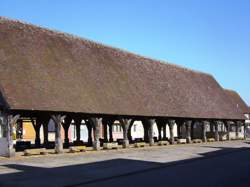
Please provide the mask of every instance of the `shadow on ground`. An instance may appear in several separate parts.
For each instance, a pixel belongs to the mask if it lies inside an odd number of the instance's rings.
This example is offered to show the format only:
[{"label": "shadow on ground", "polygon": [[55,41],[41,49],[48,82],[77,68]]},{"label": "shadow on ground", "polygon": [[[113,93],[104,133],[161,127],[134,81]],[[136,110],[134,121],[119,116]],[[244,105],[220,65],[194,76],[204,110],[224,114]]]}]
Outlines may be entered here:
[{"label": "shadow on ground", "polygon": [[[201,186],[205,187],[224,186],[230,187],[241,186],[250,186],[250,148],[228,148],[220,147],[219,150],[200,154],[200,157],[196,158],[172,162],[166,163],[162,163],[125,159],[115,159],[106,161],[52,168],[35,167],[18,164],[13,164],[3,165],[7,168],[18,170],[18,172],[0,175],[0,187],[17,186],[73,186],[107,186],[111,187],[116,186],[122,187],[137,186],[148,186],[157,185],[157,187],[162,186]],[[212,146],[203,146],[207,148]]]}]

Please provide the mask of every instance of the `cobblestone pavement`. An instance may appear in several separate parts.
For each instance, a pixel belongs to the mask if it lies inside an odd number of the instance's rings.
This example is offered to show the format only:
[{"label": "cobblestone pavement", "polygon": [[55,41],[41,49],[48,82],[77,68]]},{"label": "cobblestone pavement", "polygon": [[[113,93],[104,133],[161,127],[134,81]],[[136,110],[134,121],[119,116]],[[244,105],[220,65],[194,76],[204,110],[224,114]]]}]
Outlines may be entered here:
[{"label": "cobblestone pavement", "polygon": [[[71,185],[76,186],[97,185],[109,181],[113,182],[117,185],[117,181],[112,180],[121,177],[121,181],[129,177],[134,177],[142,173],[157,170],[158,173],[163,168],[172,167],[176,165],[185,165],[191,162],[200,162],[203,160],[212,160],[218,157],[222,157],[226,155],[235,154],[239,152],[249,152],[250,148],[250,141],[231,141],[229,142],[221,142],[198,144],[183,145],[157,146],[141,148],[120,149],[120,150],[101,151],[97,152],[93,151],[72,154],[66,153],[62,155],[35,156],[29,157],[19,156],[13,159],[0,158],[0,186],[60,186]],[[127,186],[134,186],[133,183]],[[111,184],[102,184],[105,186]]]}]

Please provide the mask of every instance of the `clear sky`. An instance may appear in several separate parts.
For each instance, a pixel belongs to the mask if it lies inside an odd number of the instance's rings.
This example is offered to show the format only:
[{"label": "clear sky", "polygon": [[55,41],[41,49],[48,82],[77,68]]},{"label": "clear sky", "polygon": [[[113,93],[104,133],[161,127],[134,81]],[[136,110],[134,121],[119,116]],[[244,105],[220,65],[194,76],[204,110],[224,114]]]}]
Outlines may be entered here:
[{"label": "clear sky", "polygon": [[58,30],[71,33],[103,43],[128,50],[146,56],[166,61],[212,74],[224,88],[234,89],[239,92],[245,101],[250,105],[250,0],[122,0],[70,0],[0,0],[0,15],[17,19]]}]

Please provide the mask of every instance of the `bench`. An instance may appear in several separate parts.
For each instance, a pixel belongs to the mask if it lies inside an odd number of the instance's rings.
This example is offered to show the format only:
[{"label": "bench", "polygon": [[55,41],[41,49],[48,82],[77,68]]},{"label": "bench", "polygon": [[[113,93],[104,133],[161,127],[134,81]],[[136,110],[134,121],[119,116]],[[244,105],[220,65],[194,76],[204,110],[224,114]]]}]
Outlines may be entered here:
[{"label": "bench", "polygon": [[133,145],[137,148],[141,147],[145,147],[146,143],[145,145],[145,142],[137,142]]},{"label": "bench", "polygon": [[192,142],[195,143],[202,143],[202,140],[200,139],[193,139]]},{"label": "bench", "polygon": [[38,155],[47,155],[48,153],[45,148],[40,148],[38,149],[26,149],[24,150],[24,154],[25,156]]},{"label": "bench", "polygon": [[111,143],[103,143],[103,148],[106,149],[118,149],[118,143],[117,142],[113,142]]},{"label": "bench", "polygon": [[209,138],[208,137],[207,142],[215,142],[215,139],[213,138]]},{"label": "bench", "polygon": [[183,138],[182,139],[178,139],[177,142],[179,144],[186,144],[187,142],[187,140]]},{"label": "bench", "polygon": [[69,151],[70,153],[81,152],[85,152],[86,150],[86,146],[71,146],[70,148],[69,146]]},{"label": "bench", "polygon": [[168,145],[169,145],[169,142],[167,141],[159,141],[158,144],[159,146]]}]

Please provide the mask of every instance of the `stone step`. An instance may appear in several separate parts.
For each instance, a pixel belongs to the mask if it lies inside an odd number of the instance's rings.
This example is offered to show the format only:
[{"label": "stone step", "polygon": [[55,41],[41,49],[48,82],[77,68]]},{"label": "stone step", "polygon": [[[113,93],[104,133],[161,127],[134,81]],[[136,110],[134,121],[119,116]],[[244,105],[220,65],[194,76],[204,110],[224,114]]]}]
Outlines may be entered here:
[{"label": "stone step", "polygon": [[106,149],[118,149],[118,143],[116,142],[112,142],[110,143],[103,143],[103,148]]},{"label": "stone step", "polygon": [[81,152],[85,152],[86,150],[86,146],[71,146],[70,148],[69,146],[69,151],[70,153]]},{"label": "stone step", "polygon": [[28,149],[24,150],[24,154],[25,156],[38,155],[44,155],[48,154],[47,150],[44,148],[41,148],[37,149]]}]

